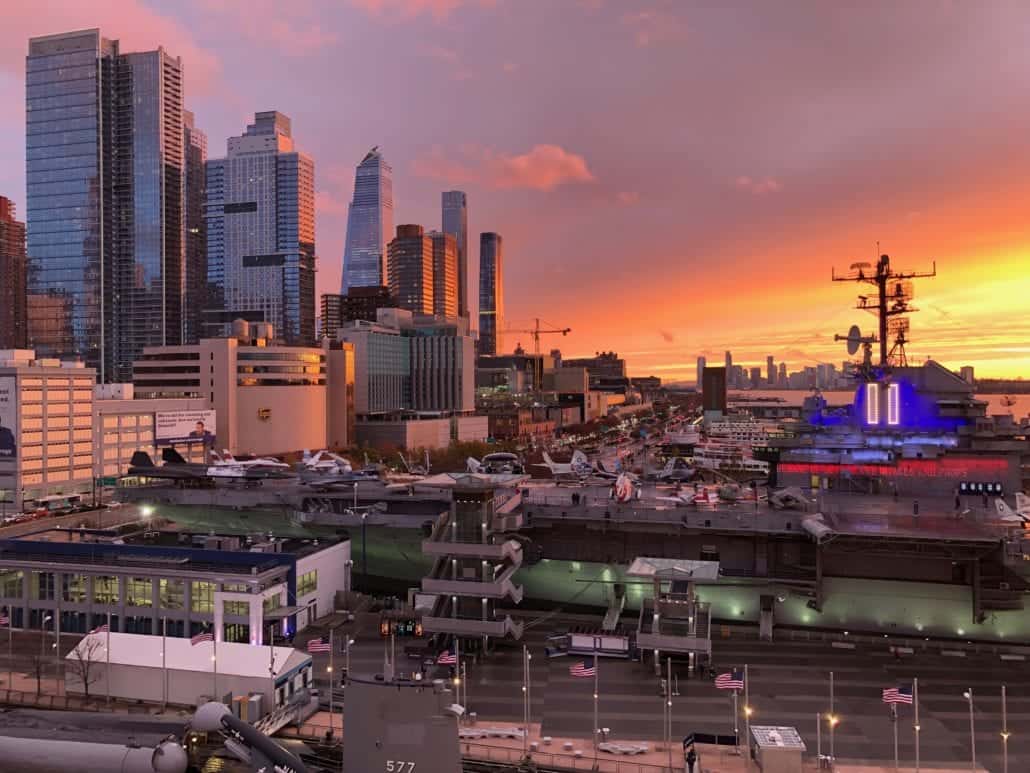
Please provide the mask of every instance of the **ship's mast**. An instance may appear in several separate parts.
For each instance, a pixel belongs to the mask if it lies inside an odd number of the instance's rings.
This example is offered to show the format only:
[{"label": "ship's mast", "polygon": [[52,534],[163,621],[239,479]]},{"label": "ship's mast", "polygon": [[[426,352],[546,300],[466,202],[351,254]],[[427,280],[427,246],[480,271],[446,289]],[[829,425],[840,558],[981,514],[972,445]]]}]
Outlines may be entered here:
[{"label": "ship's mast", "polygon": [[[875,299],[869,295],[859,295],[856,308],[867,311],[877,316],[879,325],[877,338],[880,348],[880,367],[886,367],[890,365],[903,366],[907,364],[905,345],[908,341],[909,320],[906,315],[918,310],[910,304],[914,296],[912,279],[936,276],[936,265],[928,272],[898,271],[891,268],[889,255],[881,254],[874,270],[870,263],[852,263],[848,273],[841,275],[832,272],[832,281],[846,281],[870,284],[876,287],[877,293]],[[893,338],[893,343],[888,350],[889,338]]]}]

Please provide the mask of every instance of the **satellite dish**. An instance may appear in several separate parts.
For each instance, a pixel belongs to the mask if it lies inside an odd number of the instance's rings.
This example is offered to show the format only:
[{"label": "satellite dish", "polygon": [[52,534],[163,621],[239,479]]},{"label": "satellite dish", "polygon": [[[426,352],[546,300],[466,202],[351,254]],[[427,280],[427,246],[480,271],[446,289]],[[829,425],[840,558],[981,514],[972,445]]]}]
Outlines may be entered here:
[{"label": "satellite dish", "polygon": [[847,336],[847,348],[848,354],[853,356],[858,352],[861,342],[861,335],[859,327],[856,325],[852,325]]}]

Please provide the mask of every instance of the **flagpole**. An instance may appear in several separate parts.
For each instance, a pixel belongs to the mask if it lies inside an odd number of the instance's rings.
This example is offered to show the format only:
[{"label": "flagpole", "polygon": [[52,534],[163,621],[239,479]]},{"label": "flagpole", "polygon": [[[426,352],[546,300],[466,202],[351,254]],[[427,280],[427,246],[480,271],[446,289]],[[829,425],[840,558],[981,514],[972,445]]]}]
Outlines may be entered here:
[{"label": "flagpole", "polygon": [[749,673],[748,664],[744,665],[744,675],[745,705],[744,709],[745,715],[745,736],[745,755],[746,767],[750,769],[750,722],[751,708],[749,698]]},{"label": "flagpole", "polygon": [[[329,694],[330,702],[329,711],[330,715],[329,720],[330,734],[333,730],[334,694],[333,672],[334,658],[333,646],[334,644],[334,630],[330,627],[330,635],[329,639],[330,649],[329,680]],[[274,699],[274,690],[273,697]]]},{"label": "flagpole", "polygon": [[212,654],[213,674],[213,679],[214,701],[221,701],[218,695],[217,678],[217,631],[212,630],[213,656]]},{"label": "flagpole", "polygon": [[914,705],[914,711],[915,721],[914,725],[915,743],[915,773],[919,773],[920,769],[920,734],[919,709],[918,678],[913,678]]},{"label": "flagpole", "polygon": [[830,699],[830,709],[828,719],[830,730],[830,751],[831,765],[835,760],[835,730],[836,718],[834,712],[834,672],[830,670],[829,677]]},{"label": "flagpole", "polygon": [[167,709],[168,695],[168,685],[166,661],[167,631],[167,617],[162,617],[162,668],[163,690],[163,710]]},{"label": "flagpole", "polygon": [[8,689],[13,689],[13,607],[8,607],[8,628],[9,632],[8,641],[8,660],[9,668]]},{"label": "flagpole", "polygon": [[523,696],[523,711],[524,727],[523,752],[525,757],[527,756],[529,725],[528,683],[528,649],[526,645],[523,645],[523,656],[522,660],[523,670],[523,684],[522,688]]},{"label": "flagpole", "polygon": [[735,689],[733,691],[733,725],[735,740],[735,752],[738,756],[740,754],[739,743],[739,726],[738,721],[739,717],[738,708],[738,700],[739,690]]},{"label": "flagpole", "polygon": [[1008,750],[1007,745],[1009,734],[1007,723],[1007,689],[1005,684],[1001,685],[1002,716],[1003,730],[1001,734],[1003,742],[1003,773],[1008,773]]},{"label": "flagpole", "polygon": [[894,765],[895,773],[898,773],[899,767],[898,734],[898,725],[897,704],[891,703],[891,718],[893,726],[894,756]]},{"label": "flagpole", "polygon": [[[270,631],[269,637],[270,643],[270,672],[271,692],[274,704],[276,691],[275,668],[274,639]],[[332,723],[330,720],[330,729],[332,729]]]},{"label": "flagpole", "polygon": [[598,756],[599,722],[598,710],[599,690],[599,682],[598,659],[597,653],[595,649],[594,656],[594,682],[593,705],[594,710],[593,715],[594,733],[593,731],[594,745],[594,750],[595,768]]},{"label": "flagpole", "polygon": [[670,771],[673,771],[672,753],[672,682],[671,655],[667,660],[667,709],[668,713],[667,717],[667,743],[669,767]]},{"label": "flagpole", "polygon": [[108,705],[111,700],[110,677],[110,668],[111,646],[111,612],[109,611],[107,616],[108,620],[106,635],[106,667],[105,671],[106,685],[106,699]]}]

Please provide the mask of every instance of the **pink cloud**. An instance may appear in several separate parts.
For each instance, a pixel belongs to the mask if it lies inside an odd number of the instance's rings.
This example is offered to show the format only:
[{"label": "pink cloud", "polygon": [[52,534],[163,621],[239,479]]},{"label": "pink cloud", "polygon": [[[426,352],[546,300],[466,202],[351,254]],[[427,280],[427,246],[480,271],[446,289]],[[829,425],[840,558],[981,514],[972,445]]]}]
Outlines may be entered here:
[{"label": "pink cloud", "polygon": [[568,151],[557,145],[541,144],[520,155],[514,155],[476,146],[462,146],[459,159],[448,158],[440,147],[435,148],[428,157],[414,161],[411,168],[416,175],[448,181],[452,184],[478,184],[495,189],[525,189],[549,191],[563,184],[578,183],[591,183],[596,180],[583,156]]},{"label": "pink cloud", "polygon": [[622,191],[617,194],[616,198],[619,204],[625,205],[627,206],[635,204],[639,202],[640,196],[639,192],[633,191]]},{"label": "pink cloud", "polygon": [[339,200],[327,191],[321,190],[316,192],[315,197],[315,203],[316,211],[319,215],[338,216],[343,216],[347,214],[348,210],[348,204],[344,201]]},{"label": "pink cloud", "polygon": [[621,23],[632,30],[636,44],[641,47],[646,47],[658,42],[671,42],[683,39],[687,32],[686,26],[681,19],[674,15],[656,10],[644,10],[625,14],[621,17]]},{"label": "pink cloud", "polygon": [[439,20],[444,18],[460,7],[466,5],[492,6],[496,4],[496,0],[350,0],[351,4],[375,16],[394,20],[398,18],[406,20],[426,13]]},{"label": "pink cloud", "polygon": [[750,192],[755,195],[763,195],[772,193],[776,193],[782,190],[782,184],[774,178],[768,177],[758,179],[754,179],[748,176],[739,176],[734,180],[733,184],[739,189]]},{"label": "pink cloud", "polygon": [[503,72],[508,73],[512,73],[516,72],[519,68],[519,64],[512,62],[505,62],[502,66]]},{"label": "pink cloud", "polygon": [[216,56],[196,43],[188,29],[180,23],[153,10],[137,0],[93,0],[86,4],[79,0],[53,0],[42,6],[31,3],[5,4],[0,31],[0,69],[20,75],[24,70],[28,39],[33,37],[99,27],[103,36],[121,41],[122,51],[145,51],[164,46],[168,53],[183,58],[188,93],[208,93],[214,91],[221,67]]},{"label": "pink cloud", "polygon": [[288,12],[284,14],[282,4],[273,0],[192,0],[198,11],[208,17],[208,23],[220,25],[232,30],[248,40],[274,46],[283,53],[293,56],[302,56],[306,53],[335,43],[338,38],[336,33],[320,26],[324,17],[310,0],[291,0]]}]

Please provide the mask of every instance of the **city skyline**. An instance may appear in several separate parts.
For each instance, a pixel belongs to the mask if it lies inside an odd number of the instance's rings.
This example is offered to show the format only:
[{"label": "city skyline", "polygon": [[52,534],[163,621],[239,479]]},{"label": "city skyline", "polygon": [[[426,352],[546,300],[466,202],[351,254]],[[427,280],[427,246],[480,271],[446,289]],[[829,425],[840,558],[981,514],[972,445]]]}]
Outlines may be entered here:
[{"label": "city skyline", "polygon": [[[354,2],[330,8],[313,0],[243,18],[232,0],[184,4],[98,3],[87,9],[58,3],[44,16],[28,6],[13,9],[1,35],[0,96],[15,108],[0,120],[0,194],[11,196],[24,218],[24,46],[29,37],[97,26],[129,50],[165,49],[183,60],[187,105],[208,137],[228,137],[254,110],[281,109],[303,126],[302,141],[323,172],[316,185],[320,268],[316,295],[337,289],[354,159],[371,144],[383,144],[395,168],[398,222],[437,223],[440,192],[459,186],[471,198],[470,232],[503,232],[516,267],[506,275],[507,306],[513,326],[523,327],[536,315],[573,329],[562,343],[569,356],[613,348],[628,360],[631,372],[689,381],[697,354],[731,347],[749,362],[771,355],[801,365],[842,359],[832,335],[868,323],[847,290],[829,285],[829,271],[875,255],[877,242],[901,266],[923,267],[936,258],[940,276],[921,286],[909,355],[917,362],[930,355],[952,368],[972,364],[983,377],[1030,373],[1027,323],[1021,316],[1030,232],[1019,206],[1029,163],[1019,151],[1030,117],[1018,96],[1030,65],[1016,38],[1028,10],[1014,3],[997,3],[988,11],[918,2],[861,9],[827,9],[792,2],[769,12],[756,7],[684,8],[668,3],[594,3]],[[360,64],[386,46],[399,54],[369,76]],[[585,34],[577,52],[563,51],[561,31],[573,26]],[[876,63],[855,70],[871,39],[882,41]],[[514,42],[539,30],[532,59]],[[587,96],[572,109],[562,97],[572,88]],[[258,42],[290,58],[284,68]],[[497,110],[469,110],[478,101],[502,106]],[[662,100],[674,85],[682,100]],[[363,73],[361,78],[339,79],[339,72]]]}]

